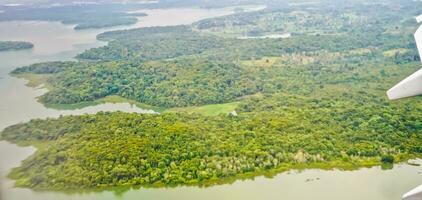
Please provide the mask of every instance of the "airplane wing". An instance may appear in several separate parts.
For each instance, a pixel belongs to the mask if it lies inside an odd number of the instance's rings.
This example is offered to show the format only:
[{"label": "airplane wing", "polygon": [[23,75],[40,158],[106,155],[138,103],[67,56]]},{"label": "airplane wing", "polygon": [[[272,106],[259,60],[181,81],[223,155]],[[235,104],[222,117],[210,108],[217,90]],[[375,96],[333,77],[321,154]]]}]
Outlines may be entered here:
[{"label": "airplane wing", "polygon": [[[414,96],[422,94],[422,68],[416,72],[394,86],[394,87],[387,91],[387,95],[390,100],[398,99],[408,97]],[[422,184],[402,196],[402,200],[422,200]],[[422,25],[417,29],[414,35],[419,55],[422,59]],[[422,15],[419,15],[416,19],[418,23],[422,23]]]},{"label": "airplane wing", "polygon": [[[422,69],[420,69],[420,70],[411,75],[399,83],[389,90],[387,91],[387,95],[390,100],[393,100],[408,97],[420,95],[422,94]],[[422,24],[417,30],[414,35],[416,42],[417,48],[420,56],[422,59]],[[417,18],[418,23],[422,21],[422,15]]]},{"label": "airplane wing", "polygon": [[403,195],[402,199],[405,200],[421,200],[422,198],[422,185],[421,185],[416,188],[410,191],[404,195]]},{"label": "airplane wing", "polygon": [[408,97],[420,95],[422,94],[422,69],[420,69],[420,70],[411,75],[399,83],[389,90],[387,91],[387,95],[390,100],[393,100]]}]

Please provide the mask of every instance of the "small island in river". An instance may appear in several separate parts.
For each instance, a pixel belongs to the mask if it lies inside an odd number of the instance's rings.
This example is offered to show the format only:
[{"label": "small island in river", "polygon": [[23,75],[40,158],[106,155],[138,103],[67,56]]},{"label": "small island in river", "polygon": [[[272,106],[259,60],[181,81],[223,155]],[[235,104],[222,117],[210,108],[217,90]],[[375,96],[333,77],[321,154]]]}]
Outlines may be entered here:
[{"label": "small island in river", "polygon": [[26,49],[30,49],[34,47],[34,45],[33,44],[29,42],[17,41],[0,41],[0,52],[3,51],[20,50]]}]

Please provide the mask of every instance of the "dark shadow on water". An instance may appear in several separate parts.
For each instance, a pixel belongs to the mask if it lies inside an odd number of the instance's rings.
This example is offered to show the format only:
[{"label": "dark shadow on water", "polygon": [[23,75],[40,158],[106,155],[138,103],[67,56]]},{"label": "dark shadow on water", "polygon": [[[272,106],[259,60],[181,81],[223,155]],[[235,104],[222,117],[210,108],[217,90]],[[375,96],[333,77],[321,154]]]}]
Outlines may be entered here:
[{"label": "dark shadow on water", "polygon": [[[255,180],[255,177],[245,177],[243,178],[228,178],[221,180],[215,181],[211,183],[191,184],[175,184],[167,185],[161,184],[144,185],[122,186],[109,186],[93,188],[81,189],[82,188],[77,189],[55,190],[44,190],[32,189],[35,191],[40,193],[49,192],[54,192],[61,193],[69,195],[76,195],[87,194],[98,193],[109,192],[113,193],[117,197],[121,197],[127,192],[131,190],[137,190],[160,189],[171,189],[179,187],[187,187],[206,188],[219,185],[230,185],[237,181]],[[271,178],[266,176],[264,177]]]}]

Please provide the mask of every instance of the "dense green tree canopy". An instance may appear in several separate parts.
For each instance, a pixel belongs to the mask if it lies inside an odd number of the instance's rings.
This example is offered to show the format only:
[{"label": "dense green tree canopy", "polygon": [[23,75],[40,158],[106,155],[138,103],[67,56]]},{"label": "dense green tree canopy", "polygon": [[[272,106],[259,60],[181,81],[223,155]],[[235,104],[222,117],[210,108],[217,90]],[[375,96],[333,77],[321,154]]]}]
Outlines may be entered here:
[{"label": "dense green tree canopy", "polygon": [[200,115],[172,114],[148,115],[120,113],[101,113],[93,115],[62,117],[58,119],[36,120],[7,128],[2,134],[2,138],[14,142],[47,143],[46,147],[41,149],[32,157],[24,161],[22,166],[14,170],[11,177],[17,179],[17,185],[42,189],[80,188],[123,185],[147,185],[212,184],[220,179],[246,175],[253,176],[270,169],[280,170],[304,166],[349,167],[394,161],[394,156],[400,158],[422,153],[422,137],[421,133],[422,123],[417,114],[420,108],[413,114],[402,116],[387,108],[372,112],[370,117],[363,115],[365,107],[346,108],[342,105],[331,105],[317,104],[315,99],[307,103],[308,107],[304,107],[300,110],[288,104],[306,103],[295,97],[283,97],[285,109],[276,109],[277,112],[265,111],[250,113],[239,110],[242,114],[236,117],[222,115],[215,117],[204,117]]}]

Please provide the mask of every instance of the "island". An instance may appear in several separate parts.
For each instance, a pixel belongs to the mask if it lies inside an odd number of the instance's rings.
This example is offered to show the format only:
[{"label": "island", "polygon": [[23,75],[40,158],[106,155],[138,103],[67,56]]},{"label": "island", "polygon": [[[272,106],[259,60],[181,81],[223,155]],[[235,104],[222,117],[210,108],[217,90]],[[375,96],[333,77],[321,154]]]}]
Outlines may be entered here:
[{"label": "island", "polygon": [[115,3],[103,3],[93,4],[81,2],[58,6],[38,6],[12,7],[8,7],[2,12],[0,12],[0,21],[21,20],[56,21],[66,24],[75,25],[74,28],[76,30],[105,28],[109,27],[135,24],[138,20],[138,18],[146,16],[146,13],[133,12],[146,7],[142,5],[134,3],[121,4]]},{"label": "island", "polygon": [[[12,126],[4,130],[1,138],[22,145],[35,145],[38,149],[37,153],[24,161],[20,167],[14,169],[9,176],[16,180],[16,186],[45,190],[80,189],[115,186],[135,186],[156,187],[186,185],[198,185],[207,186],[231,182],[237,179],[253,178],[258,175],[269,175],[292,169],[315,168],[330,169],[334,168],[345,169],[356,169],[364,166],[387,165],[420,155],[421,151],[420,128],[410,128],[418,113],[411,115],[395,127],[379,129],[383,122],[391,124],[392,121],[376,122],[382,119],[370,118],[371,125],[362,125],[356,130],[345,127],[353,122],[347,113],[337,114],[334,118],[347,118],[342,121],[329,119],[330,111],[320,108],[312,115],[290,108],[284,112],[264,113],[248,113],[239,109],[242,114],[238,116],[225,116],[205,117],[201,115],[177,113],[156,114],[100,113],[94,115],[72,116],[61,117],[57,119],[33,120],[27,123]],[[409,127],[405,130],[399,126]]]},{"label": "island", "polygon": [[[17,68],[10,74],[28,79],[31,86],[44,85],[49,91],[38,98],[47,107],[82,105],[107,101],[125,101],[154,108],[160,114],[100,113],[94,115],[68,116],[52,119],[37,119],[5,128],[0,138],[20,145],[33,145],[38,148],[37,152],[12,171],[10,177],[15,180],[17,186],[45,190],[59,190],[121,186],[166,187],[182,185],[209,186],[262,175],[271,176],[287,170],[312,168],[349,170],[378,165],[388,168],[395,163],[422,157],[422,97],[390,102],[384,92],[398,81],[420,68],[420,60],[412,36],[415,24],[409,23],[417,9],[411,2],[401,4],[401,9],[392,11],[395,3],[375,4],[352,2],[346,6],[336,1],[334,10],[324,4],[302,4],[288,7],[274,5],[264,10],[249,13],[239,12],[233,15],[204,20],[190,25],[144,28],[106,32],[98,35],[98,39],[109,42],[106,46],[90,49],[78,55],[77,61],[45,62]],[[239,36],[251,34],[266,35],[284,32],[291,33],[290,38],[253,37],[239,40]]]},{"label": "island", "polygon": [[34,45],[33,44],[29,42],[17,41],[0,41],[0,51],[6,51],[17,50],[30,49],[34,47]]}]

